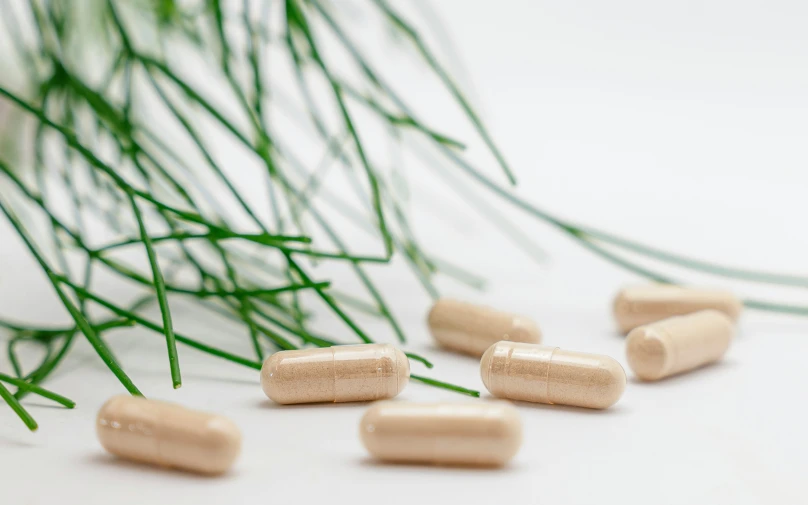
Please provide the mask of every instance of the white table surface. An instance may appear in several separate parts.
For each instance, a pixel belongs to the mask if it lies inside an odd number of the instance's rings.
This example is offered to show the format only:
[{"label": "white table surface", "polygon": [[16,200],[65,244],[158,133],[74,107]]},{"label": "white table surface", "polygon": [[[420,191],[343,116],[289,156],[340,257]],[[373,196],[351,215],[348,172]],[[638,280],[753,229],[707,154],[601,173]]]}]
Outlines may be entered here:
[{"label": "white table surface", "polygon": [[[414,504],[418,503],[667,504],[795,504],[808,502],[808,395],[808,319],[745,312],[735,341],[723,363],[652,385],[631,379],[621,402],[606,411],[518,403],[524,424],[524,446],[510,465],[498,471],[385,465],[369,460],[358,439],[358,422],[367,404],[279,407],[263,396],[256,373],[181,347],[184,386],[172,391],[162,341],[152,333],[133,329],[108,336],[110,343],[138,386],[149,396],[230,415],[244,430],[244,452],[230,475],[209,479],[122,462],[105,454],[94,437],[94,416],[107,397],[124,391],[83,340],[45,386],[73,398],[79,406],[71,412],[31,396],[24,402],[41,426],[30,434],[9,409],[0,406],[0,504],[98,503],[323,503]],[[685,254],[731,265],[808,274],[807,199],[808,78],[806,6],[799,2],[700,3],[594,2],[466,2],[455,0],[439,4],[487,120],[520,178],[520,195],[566,217]],[[448,188],[421,179],[414,184],[414,215],[419,237],[434,249],[489,279],[489,289],[481,294],[447,280],[438,283],[444,294],[482,302],[535,317],[550,344],[614,356],[626,367],[623,338],[616,334],[610,311],[614,291],[639,279],[591,255],[551,228],[496,204],[548,252],[547,262],[534,263],[448,193]],[[371,270],[411,340],[409,348],[435,360],[430,376],[481,389],[477,361],[435,349],[425,328],[428,298],[399,259],[389,270]],[[31,321],[62,322],[67,320],[41,276],[4,221],[0,225],[0,315]],[[246,337],[219,321],[199,321],[189,308],[176,307],[177,327],[201,340],[249,353]],[[737,283],[667,269],[694,284],[728,286],[743,294],[808,304],[806,291]],[[398,399],[406,401],[490,401],[490,395],[477,400],[411,383]],[[391,341],[390,331],[376,320],[360,320],[378,340]],[[323,316],[316,325],[322,331],[345,335],[344,329]],[[3,354],[0,370],[9,370]]]}]

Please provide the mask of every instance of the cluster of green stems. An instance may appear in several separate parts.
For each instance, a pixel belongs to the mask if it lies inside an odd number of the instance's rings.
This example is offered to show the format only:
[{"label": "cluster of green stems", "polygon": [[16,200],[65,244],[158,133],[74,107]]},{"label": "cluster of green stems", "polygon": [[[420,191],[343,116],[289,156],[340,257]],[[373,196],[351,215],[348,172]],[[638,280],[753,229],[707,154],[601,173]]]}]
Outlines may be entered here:
[{"label": "cluster of green stems", "polygon": [[[434,280],[439,273],[479,288],[482,279],[431,253],[417,239],[387,169],[383,171],[364,145],[356,109],[371,113],[398,142],[406,131],[425,143],[439,158],[433,170],[457,173],[499,199],[552,226],[607,261],[654,281],[674,284],[677,280],[631,260],[631,255],[728,278],[787,286],[808,287],[808,278],[731,268],[691,259],[558,218],[519,197],[512,190],[514,175],[471,104],[411,23],[384,0],[368,0],[368,8],[399,33],[439,81],[497,162],[509,184],[500,184],[466,159],[463,143],[428,126],[355,42],[332,4],[324,0],[284,0],[279,23],[271,24],[269,2],[244,0],[239,13],[226,10],[218,0],[207,0],[188,8],[170,0],[155,1],[145,13],[140,2],[106,0],[97,3],[101,34],[110,55],[103,78],[92,79],[80,71],[88,53],[75,50],[75,7],[66,0],[31,0],[24,16],[6,0],[0,4],[17,63],[26,70],[25,82],[15,87],[0,79],[0,97],[34,125],[29,156],[10,157],[0,150],[0,211],[37,263],[73,321],[63,328],[45,328],[0,319],[10,334],[7,351],[13,375],[0,374],[0,396],[33,431],[37,424],[19,401],[31,392],[72,408],[75,403],[39,386],[66,357],[76,337],[83,336],[128,392],[142,394],[103,339],[104,332],[132,326],[146,329],[165,339],[171,380],[176,389],[182,384],[178,344],[257,370],[268,352],[311,346],[326,347],[346,343],[312,330],[301,292],[311,292],[355,335],[358,342],[374,342],[351,314],[358,312],[385,320],[401,345],[406,343],[405,333],[365,266],[386,263],[401,254],[430,298],[440,297]],[[174,331],[170,301],[179,296],[193,301],[200,310],[240,323],[249,337],[253,355],[244,357]],[[265,220],[240,192],[200,126],[200,118],[212,123],[261,165],[271,219]],[[198,85],[178,71],[169,55],[179,45],[198,52],[209,64],[235,104],[232,108],[215,104]],[[324,148],[324,161],[314,169],[302,161],[285,141],[270,106],[293,108],[292,117]],[[304,108],[284,103],[274,90],[267,65],[270,44],[278,45],[288,57]],[[194,148],[193,156],[173,148],[140,112],[148,95]],[[366,293],[348,293],[313,277],[312,269],[320,261],[346,262]],[[126,305],[99,294],[94,283],[99,269],[143,288],[141,296]],[[382,254],[353,255],[334,218],[351,222],[380,242]],[[359,197],[353,200],[328,190],[322,182],[330,165],[339,164]],[[336,41],[353,64],[356,77],[351,79],[320,50],[325,35]],[[492,210],[482,213],[532,256],[540,256],[538,247]],[[41,362],[26,370],[16,352],[21,343],[40,345],[45,349]],[[807,315],[808,308],[746,299],[750,308]],[[414,381],[478,397],[478,392],[413,373]],[[49,231],[38,240],[24,216],[31,213],[45,219]],[[119,252],[142,247],[148,267],[130,265]],[[137,41],[144,22],[155,35],[151,45]],[[327,97],[316,101],[313,82],[324,83]],[[432,364],[421,355],[407,353],[410,359],[431,369]],[[329,125],[323,102],[330,106],[339,126]],[[225,198],[235,202],[241,218],[221,204]],[[92,230],[102,225],[110,239],[102,242]],[[144,314],[154,304],[160,312],[159,322]],[[68,212],[54,193],[55,189],[67,196]],[[28,19],[35,42],[22,34]],[[322,248],[314,236],[326,237],[332,247]],[[107,316],[93,317],[90,309],[101,307]],[[478,209],[486,203],[462,193]],[[13,395],[2,383],[18,388]]]}]

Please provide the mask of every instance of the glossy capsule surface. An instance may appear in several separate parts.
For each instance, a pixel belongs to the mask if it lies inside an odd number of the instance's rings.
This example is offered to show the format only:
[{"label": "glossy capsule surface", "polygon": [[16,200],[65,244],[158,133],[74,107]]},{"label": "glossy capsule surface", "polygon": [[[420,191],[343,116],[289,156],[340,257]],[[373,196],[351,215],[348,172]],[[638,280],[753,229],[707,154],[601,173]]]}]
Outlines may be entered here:
[{"label": "glossy capsule surface", "polygon": [[96,422],[96,430],[99,441],[108,452],[130,460],[205,474],[221,474],[230,469],[241,449],[241,433],[237,426],[226,417],[193,410],[174,404],[132,396],[116,396],[107,401],[99,411]]},{"label": "glossy capsule surface", "polygon": [[520,417],[515,408],[503,402],[487,403],[450,403],[426,404],[399,402],[382,402],[371,407],[362,418],[360,425],[361,440],[370,454],[380,460],[391,462],[455,465],[486,466],[501,466],[508,462],[519,450],[522,440],[522,425]]},{"label": "glossy capsule surface", "polygon": [[493,343],[504,340],[520,342],[541,343],[541,332],[535,322],[528,318],[484,306],[443,298],[434,304],[428,316],[428,325],[433,338],[444,348],[478,357],[482,355]]},{"label": "glossy capsule surface", "polygon": [[538,403],[567,405],[599,409],[608,408],[619,400],[625,388],[626,378],[624,370],[616,360],[608,356],[567,351],[554,347],[511,342],[500,342],[490,347],[483,355],[480,367],[483,383],[490,393],[498,397]]},{"label": "glossy capsule surface", "polygon": [[388,344],[363,344],[311,349],[282,351],[275,353],[264,362],[261,372],[261,384],[266,395],[275,402],[282,404],[297,404],[301,403],[370,401],[395,397],[404,389],[409,379],[409,364],[407,356],[400,350]]},{"label": "glossy capsule surface", "polygon": [[721,311],[734,321],[738,319],[742,309],[742,301],[731,292],[719,290],[688,288],[672,285],[654,284],[623,288],[616,296],[614,302],[614,315],[621,332],[627,333],[636,327],[671,317],[711,309]]},{"label": "glossy capsule surface", "polygon": [[687,315],[674,317],[636,328],[629,333],[626,343],[626,350],[629,366],[640,379],[651,381],[692,370],[721,359],[729,347],[734,334],[734,323],[723,313],[712,309]]}]

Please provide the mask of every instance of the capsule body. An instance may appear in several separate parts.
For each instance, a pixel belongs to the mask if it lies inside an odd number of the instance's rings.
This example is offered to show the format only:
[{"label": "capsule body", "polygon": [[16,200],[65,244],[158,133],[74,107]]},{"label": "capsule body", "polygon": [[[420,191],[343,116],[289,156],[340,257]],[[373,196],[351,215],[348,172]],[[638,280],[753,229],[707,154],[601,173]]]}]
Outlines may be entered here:
[{"label": "capsule body", "polygon": [[522,441],[522,424],[518,413],[515,408],[505,403],[422,404],[399,402],[382,402],[370,408],[362,418],[360,426],[360,435],[363,443],[370,454],[382,461],[449,465],[502,466],[517,453]]},{"label": "capsule body", "polygon": [[688,371],[721,359],[729,347],[734,334],[734,323],[723,313],[712,309],[687,315],[674,317],[636,328],[629,333],[626,343],[626,349],[629,366],[640,379],[651,381]]},{"label": "capsule body", "polygon": [[142,398],[122,395],[113,397],[105,403],[98,413],[96,425],[98,440],[107,451],[125,459],[206,474],[221,474],[230,469],[241,449],[241,433],[237,426],[225,417],[188,409],[179,405]]},{"label": "capsule body", "polygon": [[364,344],[300,350],[281,351],[272,355],[264,362],[261,373],[262,388],[269,398],[280,404],[294,404],[303,403],[369,401],[394,397],[403,390],[409,379],[409,361],[403,352],[388,344]]},{"label": "capsule body", "polygon": [[484,384],[491,394],[502,398],[548,404],[558,404],[599,409],[608,408],[619,400],[625,388],[626,382],[625,372],[617,361],[608,356],[567,351],[553,347],[511,342],[499,342],[490,347],[481,358],[481,374]]},{"label": "capsule body", "polygon": [[537,325],[529,318],[499,311],[488,307],[442,298],[435,303],[428,316],[428,326],[435,340],[442,346],[451,350],[479,357],[494,343],[504,340],[537,344],[541,342],[541,332]]},{"label": "capsule body", "polygon": [[616,320],[621,332],[626,333],[637,327],[674,316],[687,314],[703,310],[711,309],[721,311],[734,321],[738,318],[742,309],[742,301],[729,291],[686,288],[678,286],[659,284],[627,287],[620,291],[615,298],[614,305],[614,312]]}]

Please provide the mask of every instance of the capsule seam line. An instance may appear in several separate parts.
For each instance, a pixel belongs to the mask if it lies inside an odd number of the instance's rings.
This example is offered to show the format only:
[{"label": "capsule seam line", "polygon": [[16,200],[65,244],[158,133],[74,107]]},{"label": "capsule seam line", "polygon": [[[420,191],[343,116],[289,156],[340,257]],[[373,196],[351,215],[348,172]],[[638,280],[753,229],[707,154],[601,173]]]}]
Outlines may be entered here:
[{"label": "capsule seam line", "polygon": [[333,381],[333,389],[334,393],[333,398],[334,396],[333,402],[336,403],[338,402],[337,383],[337,363],[334,346],[330,347],[332,358]]},{"label": "capsule seam line", "polygon": [[560,348],[554,347],[548,359],[546,375],[545,380],[545,397],[548,403],[552,404],[553,403],[550,398],[549,391],[549,384],[550,370],[552,366],[554,354]]},{"label": "capsule seam line", "polygon": [[166,459],[163,457],[162,442],[162,433],[160,433],[160,427],[164,425],[163,416],[159,409],[156,409],[158,413],[156,417],[156,421],[153,434],[155,438],[155,442],[157,455],[157,461],[158,465],[166,467],[169,466]]},{"label": "capsule seam line", "polygon": [[[510,395],[510,389],[511,381],[510,372],[510,368],[512,360],[512,355],[515,349],[511,347],[508,352],[506,357],[504,375],[506,385],[502,394],[506,396]],[[489,364],[489,368],[492,367],[494,361],[492,357]],[[489,381],[493,379],[489,373],[489,375]]]},{"label": "capsule seam line", "polygon": [[401,365],[399,362],[400,357],[399,354],[401,353],[393,351],[393,353],[395,357],[395,366],[396,388],[396,392],[400,392],[400,379],[399,374],[398,372]]},{"label": "capsule seam line", "polygon": [[374,393],[373,400],[379,399],[379,391],[381,387],[382,366],[382,362],[383,358],[381,357],[383,353],[376,351],[375,354],[375,372],[376,376],[372,384],[375,389]]},{"label": "capsule seam line", "polygon": [[666,359],[663,369],[663,377],[668,375],[671,369],[678,361],[678,347],[672,339],[668,329],[661,325],[658,329],[665,340],[665,348],[673,354],[666,354]]},{"label": "capsule seam line", "polygon": [[489,359],[487,370],[487,375],[488,383],[492,386],[489,390],[492,394],[496,395],[496,392],[491,389],[496,389],[496,388],[493,381],[493,377],[491,372],[493,367],[494,359],[494,354],[496,353],[492,353],[491,359]]}]

